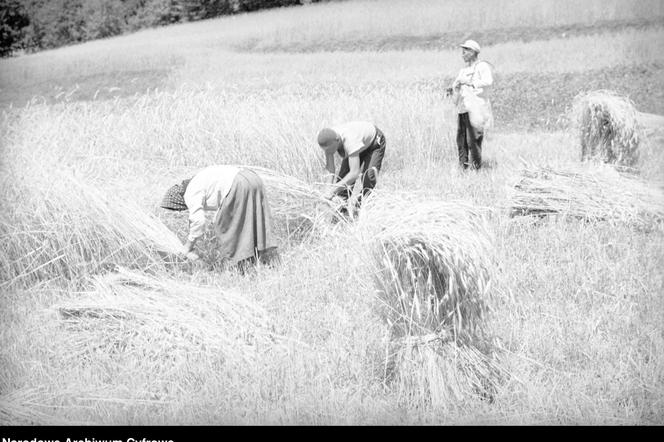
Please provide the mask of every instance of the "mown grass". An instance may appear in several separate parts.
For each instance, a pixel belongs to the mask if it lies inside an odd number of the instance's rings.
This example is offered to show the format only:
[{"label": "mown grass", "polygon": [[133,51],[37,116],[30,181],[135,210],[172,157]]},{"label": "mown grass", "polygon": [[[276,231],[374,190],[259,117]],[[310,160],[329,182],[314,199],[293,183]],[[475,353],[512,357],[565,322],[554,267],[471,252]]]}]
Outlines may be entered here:
[{"label": "mown grass", "polygon": [[[252,38],[271,40],[275,28],[291,29],[291,21],[341,9],[360,21],[372,3],[342,3],[256,14],[162,29],[2,62],[3,102],[7,103],[7,84],[26,95],[58,85],[71,92],[78,78],[94,78],[85,87],[53,102],[32,101],[28,107],[4,108],[2,124],[2,240],[13,247],[3,249],[0,306],[0,421],[4,423],[185,424],[466,424],[661,424],[664,420],[663,265],[662,229],[641,230],[631,225],[554,218],[508,217],[509,197],[524,162],[563,169],[578,164],[578,137],[562,118],[576,91],[612,87],[630,95],[641,111],[660,112],[661,29],[621,30],[540,41],[487,44],[485,55],[497,66],[496,107],[498,126],[485,140],[485,170],[464,174],[456,167],[453,110],[438,92],[461,65],[458,50],[290,54],[244,54],[225,51],[230,44]],[[493,245],[489,308],[484,324],[507,371],[491,398],[473,395],[433,404],[425,389],[401,390],[384,378],[390,328],[378,315],[375,277],[340,226],[294,241],[281,232],[282,264],[243,274],[178,263],[155,265],[150,237],[123,248],[109,241],[125,224],[113,222],[135,212],[154,214],[183,239],[186,220],[156,208],[163,190],[195,169],[213,163],[249,164],[277,169],[315,186],[324,171],[314,135],[321,126],[355,118],[371,119],[386,133],[388,147],[378,190],[405,210],[415,206],[461,200],[485,210]],[[528,10],[518,1],[485,4],[502,12],[474,18],[478,29],[512,29],[520,20],[554,27],[595,21],[644,18],[633,2],[541,3]],[[239,368],[208,337],[220,330],[219,319],[239,305],[225,291],[241,295],[244,305],[266,312],[266,323],[241,342],[249,362]],[[129,298],[147,287],[136,284],[123,287],[114,299],[106,291],[119,265],[156,279],[209,290],[209,311],[180,290],[152,290],[147,300]],[[389,34],[390,25],[403,22],[394,34],[413,35],[404,29],[433,29],[439,2],[402,15],[409,2],[399,2],[359,39]],[[125,86],[126,74],[103,76],[105,72],[169,72],[143,95],[140,90],[110,99],[92,90]],[[660,139],[643,144],[639,164],[643,180],[660,181],[664,157]],[[313,42],[327,31],[313,20],[297,38]],[[60,307],[73,311],[106,312],[106,317],[62,318]],[[126,201],[128,206],[87,202],[88,193]],[[75,177],[89,189],[73,195],[61,176]],[[50,263],[70,264],[71,272],[62,272]],[[36,278],[20,277],[8,269],[40,275]],[[350,28],[340,27],[338,37],[347,40]],[[265,329],[274,341],[263,341]],[[202,248],[204,259],[214,255]]]}]

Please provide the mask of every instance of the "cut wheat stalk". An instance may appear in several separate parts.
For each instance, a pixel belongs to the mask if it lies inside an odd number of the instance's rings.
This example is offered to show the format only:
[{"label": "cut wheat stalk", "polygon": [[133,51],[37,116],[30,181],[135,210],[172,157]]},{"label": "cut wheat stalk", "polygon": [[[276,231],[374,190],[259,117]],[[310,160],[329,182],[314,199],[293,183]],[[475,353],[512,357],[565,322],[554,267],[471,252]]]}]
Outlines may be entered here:
[{"label": "cut wheat stalk", "polygon": [[393,359],[393,366],[398,368],[392,374],[397,393],[405,402],[419,406],[430,404],[434,408],[447,408],[470,397],[478,397],[492,402],[500,383],[507,374],[501,363],[492,355],[488,355],[472,345],[465,345],[439,339],[418,343],[412,340],[397,346]]},{"label": "cut wheat stalk", "polygon": [[458,337],[462,335],[472,336],[481,329],[492,272],[492,246],[487,224],[479,209],[469,204],[427,201],[413,203],[407,194],[384,196],[375,193],[362,206],[356,225],[364,250],[369,251],[380,288],[396,316],[388,315],[391,324],[401,323],[401,334],[447,331]]},{"label": "cut wheat stalk", "polygon": [[61,418],[55,417],[46,412],[52,407],[43,400],[45,396],[55,399],[58,394],[50,394],[42,388],[24,388],[0,395],[0,424],[13,426],[18,425],[81,425],[81,422],[74,422]]},{"label": "cut wheat stalk", "polygon": [[664,188],[661,183],[648,183],[631,174],[622,173],[612,167],[601,165],[588,164],[580,167],[576,166],[563,170],[524,164],[519,180],[513,188],[510,211],[512,215],[546,215],[557,214],[592,221],[604,221],[646,227],[660,224],[664,217]]},{"label": "cut wheat stalk", "polygon": [[390,328],[391,342],[386,362],[385,377],[392,380],[398,391],[412,393],[412,397],[424,397],[437,407],[468,395],[487,394],[498,381],[499,365],[495,358],[490,338],[485,326],[485,317],[488,312],[488,300],[493,272],[493,248],[484,210],[466,203],[419,200],[410,194],[385,196],[375,191],[363,204],[356,222],[353,226],[359,253],[368,273],[373,274],[377,295],[377,311]]},{"label": "cut wheat stalk", "polygon": [[[318,209],[329,210],[333,208],[330,202],[325,197],[320,186],[308,183],[295,177],[284,174],[274,170],[255,166],[237,166],[252,170],[259,175],[270,193],[270,201],[272,202],[273,212],[278,215],[291,216],[301,216],[312,217],[310,209]],[[315,214],[319,210],[314,210]]]},{"label": "cut wheat stalk", "polygon": [[641,135],[639,127],[639,114],[636,110],[633,103],[629,98],[620,96],[614,92],[606,90],[598,90],[577,95],[574,99],[572,111],[580,133],[581,153],[581,160],[598,159],[606,163],[610,163],[622,166],[633,167],[637,165],[639,154],[638,148],[641,140]]},{"label": "cut wheat stalk", "polygon": [[61,277],[70,279],[98,268],[114,264],[164,265],[164,257],[171,261],[180,259],[183,249],[179,238],[155,216],[145,211],[132,201],[107,194],[78,178],[68,170],[43,170],[45,179],[37,179],[26,182],[10,177],[5,188],[11,192],[15,203],[0,215],[0,236],[6,245],[0,255],[0,271],[5,285],[10,284],[28,285],[32,282]]},{"label": "cut wheat stalk", "polygon": [[240,365],[254,360],[259,355],[258,348],[273,344],[273,337],[269,331],[269,319],[265,311],[255,303],[240,294],[214,287],[200,286],[162,275],[153,276],[119,267],[117,272],[96,276],[91,279],[92,289],[80,298],[56,304],[53,308],[59,315],[68,331],[68,354],[72,357],[79,358],[96,348],[103,348],[111,352],[142,352],[144,357],[167,361],[177,353],[190,357],[196,354],[213,352],[223,359],[225,363]]},{"label": "cut wheat stalk", "polygon": [[[247,168],[256,172],[262,179],[266,187],[272,212],[276,220],[282,220],[286,225],[286,234],[288,238],[307,238],[309,234],[328,228],[331,219],[344,220],[340,213],[341,206],[338,201],[334,202],[326,198],[325,190],[331,186],[321,183],[315,183],[311,184],[292,176],[270,169],[254,166],[237,166]],[[351,205],[352,200],[345,203]]]}]

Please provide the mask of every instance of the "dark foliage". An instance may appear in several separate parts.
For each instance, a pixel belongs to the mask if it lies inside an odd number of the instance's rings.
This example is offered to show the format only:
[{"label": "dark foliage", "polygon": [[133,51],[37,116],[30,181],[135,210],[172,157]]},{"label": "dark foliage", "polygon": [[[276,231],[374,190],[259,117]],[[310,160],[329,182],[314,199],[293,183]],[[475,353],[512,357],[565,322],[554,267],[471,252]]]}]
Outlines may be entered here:
[{"label": "dark foliage", "polygon": [[10,54],[15,50],[20,48],[24,35],[23,31],[30,23],[27,12],[19,0],[0,0],[0,56],[5,56]]},{"label": "dark foliage", "polygon": [[0,0],[0,56],[10,55],[20,50],[31,52],[101,38],[109,37],[145,28],[218,17],[224,15],[277,7],[298,5],[321,1],[319,0]]}]

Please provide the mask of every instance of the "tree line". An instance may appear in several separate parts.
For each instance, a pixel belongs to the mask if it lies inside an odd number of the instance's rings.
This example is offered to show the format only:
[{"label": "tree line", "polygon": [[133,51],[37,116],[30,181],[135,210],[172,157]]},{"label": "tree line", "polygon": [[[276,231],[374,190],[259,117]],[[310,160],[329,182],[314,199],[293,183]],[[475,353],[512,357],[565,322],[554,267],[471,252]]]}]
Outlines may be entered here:
[{"label": "tree line", "polygon": [[305,4],[325,0],[0,0],[0,56],[9,56],[21,51],[32,52],[102,38],[109,37],[145,28],[198,20],[261,9]]}]

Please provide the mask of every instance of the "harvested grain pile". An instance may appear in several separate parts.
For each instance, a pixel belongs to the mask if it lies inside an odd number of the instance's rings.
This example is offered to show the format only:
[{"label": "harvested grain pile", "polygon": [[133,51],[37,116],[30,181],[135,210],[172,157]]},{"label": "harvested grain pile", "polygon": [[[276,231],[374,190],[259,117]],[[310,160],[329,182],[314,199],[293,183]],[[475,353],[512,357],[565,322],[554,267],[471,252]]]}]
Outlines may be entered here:
[{"label": "harvested grain pile", "polygon": [[[265,369],[264,362],[272,353],[282,351],[281,338],[271,332],[272,323],[266,311],[249,295],[213,285],[199,285],[200,275],[158,273],[153,275],[120,267],[114,272],[86,278],[85,291],[63,297],[48,309],[37,312],[36,345],[40,345],[55,357],[50,361],[50,389],[39,393],[45,412],[68,408],[72,406],[93,407],[113,402],[135,410],[156,405],[167,406],[191,395],[198,397],[218,388],[222,391],[232,391],[246,381],[245,375],[251,370],[258,371]],[[49,423],[43,416],[32,416],[25,414],[32,408],[41,409],[22,396],[8,398],[4,405],[0,394],[0,421],[5,413],[10,417],[33,420],[38,423]],[[113,423],[117,417],[96,417]],[[132,417],[123,416],[120,421],[131,422]],[[43,379],[37,373],[34,379]]]},{"label": "harvested grain pile", "polygon": [[664,192],[661,184],[655,185],[647,183],[630,174],[622,173],[609,166],[599,165],[588,165],[566,170],[556,170],[551,168],[527,165],[521,170],[521,178],[515,186],[511,201],[511,215],[542,215],[557,214],[579,218],[591,221],[604,221],[629,224],[647,228],[664,220]]},{"label": "harvested grain pile", "polygon": [[491,401],[498,385],[506,373],[492,351],[472,345],[464,345],[449,339],[446,340],[437,335],[406,339],[392,346],[396,348],[391,368],[397,367],[396,379],[398,392],[403,399],[410,402],[427,398],[434,408],[446,408],[453,404],[458,403],[470,397],[476,397]]},{"label": "harvested grain pile", "polygon": [[265,185],[273,216],[283,239],[290,240],[304,240],[309,239],[309,235],[327,227],[328,221],[332,218],[340,216],[334,203],[326,199],[323,191],[325,184],[311,184],[294,177],[270,169],[253,166],[237,166],[253,170],[260,176]]},{"label": "harvested grain pile", "polygon": [[639,156],[638,148],[641,138],[638,126],[638,114],[632,102],[628,98],[617,95],[614,91],[598,90],[578,95],[573,100],[573,113],[580,133],[581,151],[581,157],[582,161],[595,158],[607,163],[611,163],[623,166],[633,167],[637,164]]},{"label": "harvested grain pile", "polygon": [[71,279],[98,268],[114,264],[145,266],[162,263],[165,256],[175,261],[182,250],[182,246],[176,235],[171,231],[155,216],[146,212],[134,202],[105,193],[81,180],[67,170],[56,170],[44,167],[41,175],[37,169],[29,179],[23,179],[17,174],[4,176],[6,197],[0,216],[0,236],[5,244],[0,254],[0,274],[3,280],[28,286],[32,282],[64,277]]},{"label": "harvested grain pile", "polygon": [[54,417],[39,410],[49,410],[49,408],[44,402],[44,395],[53,396],[43,388],[28,387],[20,390],[0,393],[0,425],[14,426],[19,425],[82,425],[86,423],[72,422],[65,419]]},{"label": "harvested grain pile", "polygon": [[266,312],[244,295],[208,286],[197,286],[163,274],[152,276],[120,268],[115,272],[92,278],[92,289],[82,297],[55,305],[65,330],[66,354],[75,359],[87,358],[100,350],[108,355],[116,355],[118,360],[127,358],[144,365],[153,365],[156,370],[169,371],[168,361],[177,365],[177,360],[196,360],[201,356],[212,355],[226,364],[241,366],[255,359],[260,348],[273,342],[268,330],[269,322]]},{"label": "harvested grain pile", "polygon": [[429,201],[415,198],[411,194],[382,196],[375,193],[364,203],[356,224],[360,247],[365,262],[374,277],[379,301],[378,312],[391,329],[391,353],[386,362],[386,376],[392,379],[404,398],[427,398],[436,406],[447,406],[451,401],[472,395],[489,396],[499,378],[500,368],[493,355],[490,340],[484,326],[490,284],[493,272],[493,250],[488,229],[480,210],[468,204]]}]

